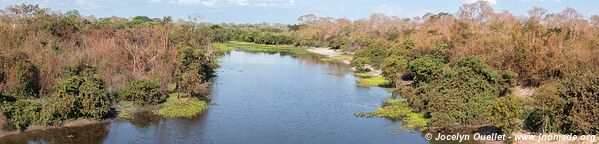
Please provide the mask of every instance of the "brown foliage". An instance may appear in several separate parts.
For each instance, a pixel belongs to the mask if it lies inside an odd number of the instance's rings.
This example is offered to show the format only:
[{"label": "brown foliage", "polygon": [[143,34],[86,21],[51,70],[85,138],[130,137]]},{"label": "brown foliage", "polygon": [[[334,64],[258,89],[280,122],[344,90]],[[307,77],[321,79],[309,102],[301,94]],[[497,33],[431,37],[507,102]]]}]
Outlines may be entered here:
[{"label": "brown foliage", "polygon": [[342,49],[351,52],[368,47],[370,41],[384,41],[398,44],[402,41],[409,40],[415,41],[414,46],[415,51],[427,51],[436,43],[443,42],[453,46],[450,57],[450,63],[461,58],[474,55],[482,57],[487,60],[486,63],[497,69],[514,71],[519,74],[520,84],[538,86],[552,79],[561,78],[565,74],[584,69],[599,70],[599,16],[591,16],[588,20],[575,10],[571,8],[567,8],[561,12],[549,14],[543,8],[534,8],[529,11],[529,17],[517,17],[505,11],[501,12],[494,11],[487,2],[481,1],[476,3],[462,5],[459,11],[454,15],[448,13],[428,14],[410,19],[386,16],[381,14],[374,14],[368,18],[351,21],[344,19],[322,18],[312,18],[302,29],[288,33],[300,39],[295,43],[303,45],[334,47],[340,42]]}]

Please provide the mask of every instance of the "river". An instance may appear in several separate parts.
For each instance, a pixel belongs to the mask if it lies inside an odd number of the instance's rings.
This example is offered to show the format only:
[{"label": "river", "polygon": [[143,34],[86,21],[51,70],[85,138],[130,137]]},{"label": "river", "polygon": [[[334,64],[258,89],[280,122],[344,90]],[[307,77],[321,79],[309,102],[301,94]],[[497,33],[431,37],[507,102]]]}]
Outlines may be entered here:
[{"label": "river", "polygon": [[211,88],[213,105],[204,113],[193,119],[180,119],[162,118],[149,115],[137,115],[134,120],[115,120],[107,123],[47,130],[32,131],[0,138],[0,143],[163,143],[226,143],[243,144],[316,143],[361,143],[428,143],[419,132],[410,132],[397,129],[401,122],[395,122],[381,118],[363,118],[354,116],[354,112],[372,111],[379,107],[384,99],[390,98],[391,94],[378,87],[361,87],[357,86],[348,66],[343,64],[321,62],[319,56],[312,55],[294,56],[280,54],[252,53],[237,51],[232,51],[220,59],[221,66]]}]

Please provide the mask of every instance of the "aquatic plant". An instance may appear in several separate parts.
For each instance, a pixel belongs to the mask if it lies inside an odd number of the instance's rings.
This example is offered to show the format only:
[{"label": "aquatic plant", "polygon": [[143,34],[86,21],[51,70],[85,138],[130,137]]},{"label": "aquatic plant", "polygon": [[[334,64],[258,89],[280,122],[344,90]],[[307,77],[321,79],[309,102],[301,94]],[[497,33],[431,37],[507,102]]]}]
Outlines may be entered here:
[{"label": "aquatic plant", "polygon": [[170,117],[175,118],[190,118],[198,115],[205,111],[208,107],[208,104],[204,101],[200,100],[196,98],[179,98],[179,94],[173,93],[175,94],[170,94],[163,106],[159,109],[153,112],[156,114],[162,116]]},{"label": "aquatic plant", "polygon": [[367,87],[374,86],[387,86],[391,84],[391,81],[387,80],[386,78],[382,77],[378,76],[380,77],[373,77],[360,79],[357,81],[359,86],[363,86]]}]

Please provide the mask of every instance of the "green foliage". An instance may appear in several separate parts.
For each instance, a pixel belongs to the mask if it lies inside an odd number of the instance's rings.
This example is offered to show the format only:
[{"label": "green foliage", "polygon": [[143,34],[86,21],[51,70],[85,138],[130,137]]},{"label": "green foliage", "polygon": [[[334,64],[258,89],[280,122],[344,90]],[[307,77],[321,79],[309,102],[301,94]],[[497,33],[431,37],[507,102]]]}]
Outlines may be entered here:
[{"label": "green foliage", "polygon": [[367,73],[354,73],[353,75],[360,78],[367,78],[372,77],[372,75]]},{"label": "green foliage", "polygon": [[189,47],[184,47],[179,49],[179,64],[181,65],[180,69],[182,72],[191,71],[197,73],[201,76],[202,80],[202,82],[206,82],[207,81],[211,78],[215,76],[215,72],[214,69],[218,66],[216,62],[213,60],[212,56],[205,51],[205,50],[197,48],[193,48],[188,46]]},{"label": "green foliage", "polygon": [[61,121],[58,118],[52,110],[49,104],[45,104],[45,105],[40,102],[26,99],[21,99],[23,100],[18,100],[13,103],[4,102],[1,108],[2,113],[7,119],[7,128],[12,129],[24,130],[31,125],[42,125],[55,124]]},{"label": "green foliage", "polygon": [[408,67],[408,71],[405,75],[408,77],[412,78],[415,84],[430,82],[432,80],[438,77],[441,72],[442,66],[443,66],[442,62],[438,59],[436,59],[428,57],[422,57],[414,60],[409,63]]},{"label": "green foliage", "polygon": [[523,123],[521,118],[524,113],[524,109],[523,108],[525,104],[525,100],[514,96],[505,96],[496,99],[493,104],[489,105],[485,114],[487,116],[488,122],[501,129],[501,131],[505,133],[509,133],[522,127]]},{"label": "green foliage", "polygon": [[448,44],[442,43],[435,43],[437,44],[433,45],[431,49],[429,54],[432,58],[441,60],[443,63],[447,63],[449,62],[450,54],[450,47]]},{"label": "green foliage", "polygon": [[369,62],[368,58],[362,57],[354,57],[354,60],[353,58],[350,64],[353,68],[354,67],[357,72],[367,72],[371,70],[366,67],[366,66]]},{"label": "green foliage", "polygon": [[414,128],[418,128],[423,131],[427,129],[430,122],[430,118],[426,118],[424,114],[413,111],[409,106],[405,99],[387,99],[384,103],[382,108],[378,108],[375,112],[359,112],[355,114],[356,116],[367,117],[382,117],[393,120],[402,120],[403,124],[403,128],[409,129]]},{"label": "green foliage", "polygon": [[407,71],[408,67],[408,62],[407,58],[399,56],[393,55],[390,56],[385,58],[382,64],[382,75],[392,80],[396,80],[401,79],[401,75]]},{"label": "green foliage", "polygon": [[384,45],[376,43],[371,43],[373,44],[368,45],[368,47],[364,49],[358,50],[354,53],[354,57],[357,58],[362,58],[366,60],[367,62],[368,63],[364,63],[378,68],[380,66],[384,59],[387,55],[387,49],[382,46]]},{"label": "green foliage", "polygon": [[599,110],[599,78],[595,72],[587,72],[586,73],[578,74],[565,79],[560,82],[548,84],[541,87],[537,91],[533,96],[535,102],[535,111],[528,117],[527,122],[529,128],[534,131],[539,132],[555,132],[581,134],[597,134],[599,131],[599,117],[597,113]]},{"label": "green foliage", "polygon": [[232,41],[227,43],[228,46],[245,51],[252,52],[257,52],[276,53],[280,53],[296,55],[301,55],[308,54],[307,50],[303,48],[291,46],[270,45],[244,42],[234,41]]},{"label": "green foliage", "polygon": [[[504,82],[508,81],[499,76],[498,72],[486,66],[482,59],[474,57],[467,57],[457,61],[452,67],[441,67],[440,64],[430,64],[433,63],[440,63],[433,60],[420,59],[416,59],[410,68],[416,73],[415,82],[418,82],[414,91],[414,96],[405,96],[413,107],[419,111],[429,113],[432,118],[432,125],[438,127],[449,128],[456,124],[461,124],[472,125],[488,123],[488,118],[483,114],[491,108],[497,107],[490,107],[498,97],[502,96],[509,89]],[[424,77],[427,79],[422,79],[417,77]]]},{"label": "green foliage", "polygon": [[55,87],[54,92],[52,95],[52,102],[54,105],[54,107],[62,119],[78,118],[82,117],[87,118],[94,118],[98,119],[106,116],[110,110],[110,103],[105,91],[103,83],[98,79],[91,77],[72,76],[60,82],[56,88]]},{"label": "green foliage", "polygon": [[148,18],[150,17],[144,16],[135,16],[129,23],[132,25],[137,25],[144,24],[152,22],[152,19]]},{"label": "green foliage", "polygon": [[212,43],[212,46],[218,50],[220,52],[228,52],[234,49],[233,48],[233,47],[230,46],[224,43]]},{"label": "green foliage", "polygon": [[214,70],[218,65],[206,51],[199,49],[193,49],[190,47],[185,47],[180,49],[179,54],[180,58],[179,62],[181,66],[180,69],[180,78],[179,85],[182,91],[187,93],[188,95],[203,99],[207,98],[208,84],[209,79],[213,77],[215,72]]},{"label": "green foliage", "polygon": [[358,85],[367,87],[374,86],[387,86],[391,84],[391,81],[390,81],[383,77],[372,77],[370,78],[363,78],[358,80]]},{"label": "green foliage", "polygon": [[165,95],[161,93],[160,89],[160,85],[158,81],[154,80],[141,79],[139,80],[134,80],[124,87],[120,94],[121,98],[128,101],[133,101],[138,104],[145,105],[158,104],[164,102],[166,97]]},{"label": "green foliage", "polygon": [[208,106],[206,102],[204,101],[193,98],[178,98],[178,94],[170,94],[166,102],[163,107],[159,109],[154,112],[158,115],[163,116],[174,118],[191,118],[200,114],[206,110]]}]

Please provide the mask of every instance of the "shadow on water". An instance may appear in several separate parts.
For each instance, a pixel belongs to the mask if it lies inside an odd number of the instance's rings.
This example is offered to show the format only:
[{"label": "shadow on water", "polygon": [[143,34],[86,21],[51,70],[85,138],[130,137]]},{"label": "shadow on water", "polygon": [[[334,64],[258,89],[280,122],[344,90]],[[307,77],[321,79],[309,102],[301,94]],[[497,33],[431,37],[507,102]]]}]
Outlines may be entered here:
[{"label": "shadow on water", "polygon": [[0,143],[5,144],[35,143],[51,143],[70,144],[74,144],[91,143],[89,144],[98,143],[102,143],[104,139],[108,136],[108,131],[107,127],[108,123],[99,123],[90,125],[73,127],[44,130],[37,130],[19,134],[11,135],[5,137],[0,139]]}]

